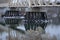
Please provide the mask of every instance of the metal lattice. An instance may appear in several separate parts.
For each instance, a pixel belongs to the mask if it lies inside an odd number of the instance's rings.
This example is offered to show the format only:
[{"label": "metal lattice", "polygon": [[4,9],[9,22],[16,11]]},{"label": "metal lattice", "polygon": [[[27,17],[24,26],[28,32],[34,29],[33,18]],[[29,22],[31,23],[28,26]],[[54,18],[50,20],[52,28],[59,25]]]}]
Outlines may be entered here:
[{"label": "metal lattice", "polygon": [[44,28],[46,25],[45,21],[47,18],[46,13],[44,12],[27,12],[25,16],[25,26],[26,30],[31,30],[29,29],[36,30],[36,27],[42,27],[44,30]]},{"label": "metal lattice", "polygon": [[4,16],[6,17],[4,17],[6,24],[18,24],[19,22],[19,17],[18,19],[19,15],[19,11],[9,10],[10,11],[6,11]]}]

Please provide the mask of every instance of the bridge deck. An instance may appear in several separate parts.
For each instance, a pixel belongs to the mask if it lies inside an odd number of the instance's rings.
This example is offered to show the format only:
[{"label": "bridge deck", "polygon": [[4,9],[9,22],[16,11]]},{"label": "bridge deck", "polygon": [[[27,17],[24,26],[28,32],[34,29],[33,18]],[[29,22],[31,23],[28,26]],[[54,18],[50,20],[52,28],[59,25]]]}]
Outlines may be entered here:
[{"label": "bridge deck", "polygon": [[60,5],[37,5],[27,6],[15,5],[11,5],[8,3],[2,3],[4,4],[0,4],[0,7],[46,7],[50,6],[48,7],[56,6],[60,6]]}]

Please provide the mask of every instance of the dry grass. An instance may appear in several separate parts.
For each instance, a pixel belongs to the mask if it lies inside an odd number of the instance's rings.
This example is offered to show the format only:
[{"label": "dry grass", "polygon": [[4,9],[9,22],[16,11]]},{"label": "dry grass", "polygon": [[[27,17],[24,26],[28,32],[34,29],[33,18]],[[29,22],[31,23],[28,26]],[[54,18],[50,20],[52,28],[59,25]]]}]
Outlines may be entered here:
[{"label": "dry grass", "polygon": [[55,35],[52,37],[51,38],[50,34],[46,33],[42,33],[45,31],[43,29],[39,28],[35,31],[34,30],[30,30],[26,31],[26,34],[21,36],[20,36],[22,34],[18,34],[19,36],[18,36],[15,38],[11,37],[11,40],[57,40],[56,36]]}]

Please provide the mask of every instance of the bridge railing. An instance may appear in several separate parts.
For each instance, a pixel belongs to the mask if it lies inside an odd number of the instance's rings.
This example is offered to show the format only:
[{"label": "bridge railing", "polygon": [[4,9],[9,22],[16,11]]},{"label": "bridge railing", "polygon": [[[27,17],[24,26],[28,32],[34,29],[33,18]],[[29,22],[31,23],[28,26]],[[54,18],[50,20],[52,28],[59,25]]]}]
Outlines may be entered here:
[{"label": "bridge railing", "polygon": [[44,0],[10,0],[6,5],[6,3],[3,5],[2,3],[1,5],[5,6],[4,5],[8,6],[7,5],[10,7],[34,7],[47,6],[60,6],[60,1],[54,0],[55,1],[47,0],[48,1]]}]

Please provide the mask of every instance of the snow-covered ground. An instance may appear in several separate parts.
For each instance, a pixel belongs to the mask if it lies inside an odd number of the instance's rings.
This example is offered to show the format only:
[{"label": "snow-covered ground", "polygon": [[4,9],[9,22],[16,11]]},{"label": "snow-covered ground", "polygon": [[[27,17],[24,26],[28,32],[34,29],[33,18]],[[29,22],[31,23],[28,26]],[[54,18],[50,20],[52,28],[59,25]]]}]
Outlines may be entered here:
[{"label": "snow-covered ground", "polygon": [[[57,39],[60,40],[60,25],[56,25],[50,24],[52,25],[47,25],[46,30],[45,28],[46,33],[50,33],[51,36],[56,35]],[[8,33],[4,32],[1,34],[0,35],[0,40],[2,37],[2,40],[6,40],[6,36],[8,36]],[[22,28],[20,27],[20,29],[24,29],[25,31],[24,27]]]},{"label": "snow-covered ground", "polygon": [[1,34],[0,35],[0,40],[6,40],[6,38],[8,35],[8,33],[4,32]]},{"label": "snow-covered ground", "polygon": [[54,25],[50,24],[52,25],[47,25],[46,30],[45,28],[46,33],[50,33],[51,36],[56,35],[57,39],[60,40],[60,25]]}]

